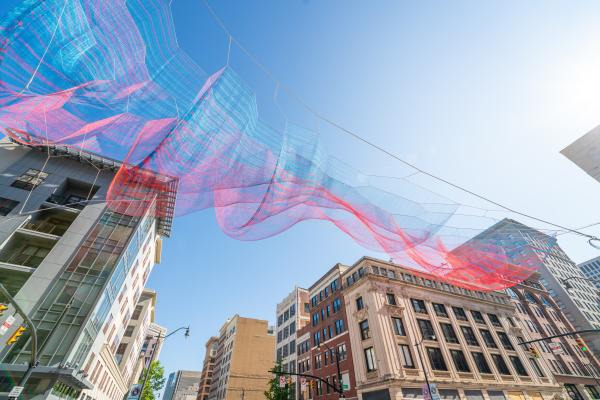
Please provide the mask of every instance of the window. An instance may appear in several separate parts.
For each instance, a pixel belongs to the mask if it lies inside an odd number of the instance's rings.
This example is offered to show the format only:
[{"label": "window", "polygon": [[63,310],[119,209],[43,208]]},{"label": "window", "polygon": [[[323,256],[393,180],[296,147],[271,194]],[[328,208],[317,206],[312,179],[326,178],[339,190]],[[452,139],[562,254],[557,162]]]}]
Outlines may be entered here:
[{"label": "window", "polygon": [[318,324],[319,319],[319,315],[320,314],[316,313],[314,315],[313,313],[312,320],[312,325],[315,326]]},{"label": "window", "polygon": [[434,310],[437,316],[447,318],[448,316],[448,314],[444,305],[442,304],[436,303],[432,303]]},{"label": "window", "polygon": [[368,320],[364,320],[359,323],[359,326],[362,340],[364,340],[370,338],[370,332],[369,327]]},{"label": "window", "polygon": [[356,304],[357,310],[362,310],[364,307],[364,305],[362,297],[358,297],[356,300]]},{"label": "window", "polygon": [[284,313],[284,322],[288,320],[290,316],[289,310],[286,310]]},{"label": "window", "polygon": [[290,307],[289,311],[290,317],[295,315],[296,313],[296,308],[295,304],[292,304]]},{"label": "window", "polygon": [[335,280],[333,280],[330,285],[331,289],[331,291],[332,293],[336,291],[337,289],[337,279]]},{"label": "window", "polygon": [[343,320],[339,319],[341,320],[336,320],[335,325],[335,331],[336,335],[338,335],[344,331],[344,325]]},{"label": "window", "polygon": [[128,326],[125,331],[124,334],[125,337],[131,337],[133,333],[134,329],[134,326]]},{"label": "window", "polygon": [[457,337],[455,332],[451,324],[444,323],[440,323],[446,342],[451,343],[459,343],[458,337]]},{"label": "window", "polygon": [[465,339],[467,343],[468,344],[474,346],[479,346],[479,344],[476,337],[475,336],[473,331],[470,327],[466,326],[461,326],[461,330]]},{"label": "window", "polygon": [[489,374],[492,372],[491,371],[483,353],[479,352],[473,352],[472,355],[479,372],[482,373]]},{"label": "window", "polygon": [[395,306],[397,305],[395,297],[396,296],[392,293],[386,293],[387,304]]},{"label": "window", "polygon": [[324,296],[327,297],[329,296],[329,287],[325,287],[324,292]]},{"label": "window", "polygon": [[473,318],[476,323],[485,324],[485,321],[481,312],[473,310],[471,312]]},{"label": "window", "polygon": [[528,376],[528,374],[521,361],[518,357],[514,356],[510,356],[510,359],[518,375],[523,376]]},{"label": "window", "polygon": [[502,326],[500,321],[496,314],[488,314],[488,317],[492,325],[499,327],[501,327]]},{"label": "window", "polygon": [[537,375],[540,377],[545,377],[545,374],[544,374],[536,360],[534,358],[530,358],[530,362]]},{"label": "window", "polygon": [[330,304],[327,304],[326,309],[326,313],[327,317],[329,317],[331,313],[331,308]]},{"label": "window", "polygon": [[19,203],[18,201],[13,200],[2,197],[0,197],[0,216],[5,216],[9,214]]},{"label": "window", "polygon": [[401,336],[406,336],[406,334],[402,319],[398,317],[392,317],[392,321],[394,329],[395,334]]},{"label": "window", "polygon": [[48,176],[48,174],[36,169],[29,169],[14,181],[11,186],[25,190],[30,191],[41,185]]},{"label": "window", "polygon": [[514,350],[514,348],[508,336],[505,332],[501,332],[500,331],[496,332],[501,342],[505,349],[510,350]]},{"label": "window", "polygon": [[291,336],[296,330],[296,325],[295,321],[292,321],[289,326],[289,332]]},{"label": "window", "polygon": [[510,375],[510,372],[502,356],[498,354],[491,354],[492,358],[495,365],[499,373],[503,375]]},{"label": "window", "polygon": [[313,337],[315,347],[316,345],[317,347],[320,343],[320,332],[316,332]]},{"label": "window", "polygon": [[411,301],[414,311],[417,313],[427,314],[427,312],[424,301],[423,300],[415,299],[411,299]]},{"label": "window", "polygon": [[415,366],[410,349],[411,348],[407,345],[401,344],[400,346],[399,344],[401,359],[402,357],[402,364],[404,368],[415,368]]},{"label": "window", "polygon": [[345,360],[347,356],[346,344],[344,343],[342,344],[340,344],[337,348],[337,356],[341,362],[342,361]]},{"label": "window", "polygon": [[131,318],[134,320],[138,320],[139,317],[142,311],[143,307],[144,306],[138,305],[135,309]]},{"label": "window", "polygon": [[364,353],[367,371],[367,372],[371,372],[376,370],[377,369],[375,357],[373,347],[369,347],[369,348],[364,349]]},{"label": "window", "polygon": [[333,312],[335,313],[340,310],[341,306],[341,300],[339,298],[335,298],[333,302]]},{"label": "window", "polygon": [[453,361],[457,371],[462,372],[470,372],[470,369],[467,361],[465,357],[463,352],[459,350],[450,350]]},{"label": "window", "polygon": [[289,335],[289,328],[290,327],[286,326],[283,331],[283,337],[284,339],[288,337]]},{"label": "window", "polygon": [[310,308],[310,304],[308,303],[304,303],[304,310],[307,314],[309,312]]},{"label": "window", "polygon": [[457,307],[452,307],[456,319],[466,321],[467,319],[466,313],[465,312],[463,308]]},{"label": "window", "polygon": [[311,303],[314,308],[317,304],[317,296],[313,296],[311,299]]},{"label": "window", "polygon": [[321,363],[322,361],[321,354],[319,354],[315,356],[314,368],[317,369],[321,368]]},{"label": "window", "polygon": [[496,344],[490,331],[485,329],[481,329],[480,332],[483,338],[486,345],[491,348],[497,348],[497,344]]},{"label": "window", "polygon": [[428,340],[436,340],[435,337],[435,333],[432,324],[429,320],[417,319],[418,323],[423,339]]},{"label": "window", "polygon": [[433,370],[447,371],[447,367],[442,355],[440,348],[427,347],[426,349],[431,366]]},{"label": "window", "polygon": [[282,333],[283,333],[282,331],[278,331],[277,336],[277,343],[280,343],[281,342],[283,338]]},{"label": "window", "polygon": [[537,301],[534,295],[529,292],[525,292],[525,298],[528,302],[533,304],[537,304]]}]

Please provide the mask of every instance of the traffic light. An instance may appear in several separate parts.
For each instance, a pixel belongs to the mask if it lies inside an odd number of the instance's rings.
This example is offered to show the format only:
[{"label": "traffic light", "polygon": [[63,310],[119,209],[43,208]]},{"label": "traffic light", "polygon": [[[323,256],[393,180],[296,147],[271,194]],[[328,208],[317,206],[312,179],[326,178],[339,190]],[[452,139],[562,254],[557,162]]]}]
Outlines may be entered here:
[{"label": "traffic light", "polygon": [[588,349],[585,343],[584,343],[583,339],[579,338],[577,338],[575,339],[578,346],[582,351],[588,351]]},{"label": "traffic light", "polygon": [[4,312],[5,311],[9,308],[8,307],[6,304],[0,303],[0,316],[2,316]]},{"label": "traffic light", "polygon": [[25,332],[26,328],[22,326],[20,326],[10,337],[7,341],[6,343],[7,345],[11,345],[18,341],[18,340],[22,335]]},{"label": "traffic light", "polygon": [[529,351],[531,355],[535,358],[540,358],[540,354],[536,348],[534,347],[529,347]]}]

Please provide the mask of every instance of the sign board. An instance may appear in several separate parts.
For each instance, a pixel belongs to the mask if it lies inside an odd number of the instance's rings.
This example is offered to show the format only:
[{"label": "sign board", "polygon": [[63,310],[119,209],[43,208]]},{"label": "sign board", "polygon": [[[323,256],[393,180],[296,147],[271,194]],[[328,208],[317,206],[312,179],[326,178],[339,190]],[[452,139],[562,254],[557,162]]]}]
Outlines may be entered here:
[{"label": "sign board", "polygon": [[349,373],[343,373],[342,376],[342,385],[343,391],[349,391],[350,389],[350,380]]},{"label": "sign board", "polygon": [[141,394],[142,388],[142,384],[133,384],[130,389],[128,396],[128,400],[135,400],[139,399]]},{"label": "sign board", "polygon": [[16,398],[20,396],[24,389],[24,387],[22,386],[14,386],[11,390],[8,395],[9,398]]},{"label": "sign board", "polygon": [[0,336],[4,335],[13,324],[15,321],[15,320],[14,316],[9,316],[0,326]]},{"label": "sign board", "polygon": [[286,377],[282,375],[282,376],[279,377],[279,387],[281,388],[285,388],[286,386]]},{"label": "sign board", "polygon": [[564,350],[561,344],[562,343],[554,342],[551,342],[547,343],[548,348],[552,351],[552,353],[557,355],[562,354],[564,354]]},{"label": "sign board", "polygon": [[306,377],[301,377],[300,380],[301,386],[301,390],[305,390],[307,385],[307,382]]},{"label": "sign board", "polygon": [[424,384],[422,388],[424,400],[440,400],[440,395],[436,384],[429,384],[429,389],[428,389],[426,384]]}]

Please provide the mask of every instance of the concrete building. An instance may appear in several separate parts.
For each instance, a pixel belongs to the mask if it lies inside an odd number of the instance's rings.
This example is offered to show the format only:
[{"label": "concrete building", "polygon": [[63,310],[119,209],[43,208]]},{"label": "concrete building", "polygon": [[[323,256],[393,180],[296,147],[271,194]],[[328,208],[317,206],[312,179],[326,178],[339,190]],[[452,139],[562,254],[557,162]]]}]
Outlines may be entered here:
[{"label": "concrete building", "polygon": [[208,400],[212,378],[214,370],[214,366],[217,353],[219,337],[212,337],[205,343],[205,355],[198,394],[197,396],[197,400]]},{"label": "concrete building", "polygon": [[264,393],[272,376],[269,372],[274,367],[275,336],[267,321],[241,317],[237,314],[222,325],[219,334],[219,338],[210,393],[209,400],[259,400],[264,399]]},{"label": "concrete building", "polygon": [[144,288],[135,307],[117,350],[115,354],[115,358],[121,370],[124,380],[128,382],[128,386],[138,381],[141,373],[145,365],[142,350],[148,331],[150,325],[155,319],[156,293],[154,290]]},{"label": "concrete building", "polygon": [[[598,359],[589,351],[582,351],[575,340],[580,336],[566,336],[536,343],[526,346],[526,350],[534,348],[541,358],[536,361],[531,359],[533,354],[529,354],[530,361],[545,363],[554,376],[557,382],[564,387],[564,398],[570,398],[574,400],[590,400],[600,398],[599,373]],[[532,339],[537,339],[573,331],[575,330],[558,305],[551,297],[539,280],[539,274],[536,273],[520,284],[506,290],[517,310],[514,320],[517,326],[511,328],[517,336],[517,342],[523,341],[523,335],[518,331],[519,327],[522,332],[527,332]]]},{"label": "concrete building", "polygon": [[[308,291],[305,289],[296,287],[282,302],[277,305],[276,310],[277,327],[276,328],[277,341],[276,348],[276,360],[282,362],[283,371],[296,372],[297,358],[297,341],[296,332],[310,322],[309,312]],[[297,397],[299,381],[294,378],[296,383],[293,387],[293,398]]]},{"label": "concrete building", "polygon": [[[600,328],[600,309],[597,289],[594,284],[586,280],[586,276],[559,246],[556,239],[516,221],[509,219],[504,219],[475,237],[482,242],[488,240],[495,243],[504,240],[514,243],[523,243],[522,249],[526,259],[535,259],[539,269],[539,277],[540,281],[560,307],[577,330]],[[588,339],[596,354],[600,354],[600,339],[596,336],[589,336]]]},{"label": "concrete building", "polygon": [[585,276],[587,278],[593,281],[592,283],[595,285],[597,290],[600,290],[600,256],[584,262],[578,265],[581,270]]},{"label": "concrete building", "polygon": [[[31,148],[11,143],[5,138],[0,149],[0,282],[6,286],[37,327],[39,364],[34,370],[25,394],[29,398],[81,398],[85,400],[120,400],[129,389],[115,357],[119,345],[149,274],[160,256],[161,236],[169,236],[171,220],[168,211],[161,219],[154,216],[154,204],[131,202],[118,212],[106,206],[106,192],[120,163],[90,154],[56,146]],[[0,370],[4,372],[0,384],[0,392],[9,391],[13,383],[19,381],[30,358],[31,344],[30,331],[26,332],[15,344],[8,345],[5,340],[0,342]],[[15,314],[16,320],[6,334],[6,338],[23,324],[21,317]],[[161,204],[172,204],[172,191],[159,194]],[[0,319],[1,324],[16,311],[11,306]]]},{"label": "concrete building", "polygon": [[163,400],[196,400],[200,384],[201,376],[201,372],[197,371],[192,371],[180,370],[170,374],[168,380],[163,398]]},{"label": "concrete building", "polygon": [[[346,306],[342,290],[343,282],[342,275],[349,267],[337,264],[315,282],[309,289],[311,322],[297,334],[304,337],[307,331],[309,335],[309,340],[298,341],[298,353],[306,358],[306,353],[310,354],[311,362],[298,364],[298,372],[314,375],[330,382],[334,386],[339,387],[336,359],[336,351],[340,358],[340,370],[343,382],[347,389],[345,395],[347,399],[356,398],[354,366],[348,331],[348,322]],[[328,386],[319,381],[315,381],[316,387],[313,393],[309,393],[305,390],[301,398],[338,399],[338,394],[333,392]]]},{"label": "concrete building", "polygon": [[484,293],[457,287],[441,281],[436,276],[418,272],[387,262],[367,257],[363,257],[341,275],[348,285],[344,288],[344,299],[348,317],[348,329],[356,377],[356,388],[359,398],[366,400],[421,398],[426,377],[431,383],[436,385],[442,399],[538,400],[550,399],[561,390],[547,366],[531,359],[526,351],[517,344],[517,334],[529,340],[527,332],[514,331],[514,307],[505,293],[497,292]]},{"label": "concrete building", "polygon": [[598,126],[562,150],[561,153],[573,162],[596,180],[600,182],[600,126]]}]

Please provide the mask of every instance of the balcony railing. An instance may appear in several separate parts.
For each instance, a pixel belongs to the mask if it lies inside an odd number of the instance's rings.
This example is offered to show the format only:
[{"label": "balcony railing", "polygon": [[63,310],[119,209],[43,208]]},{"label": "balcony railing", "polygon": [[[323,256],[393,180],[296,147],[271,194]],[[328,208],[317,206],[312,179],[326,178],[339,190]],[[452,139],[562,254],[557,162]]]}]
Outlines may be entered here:
[{"label": "balcony railing", "polygon": [[38,232],[60,236],[64,235],[64,234],[68,228],[69,224],[56,224],[45,221],[28,221],[22,228]]},{"label": "balcony railing", "polygon": [[46,201],[53,204],[62,205],[72,208],[81,210],[87,205],[87,201],[80,198],[76,196],[64,195],[58,195],[52,194]]}]

